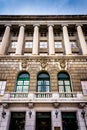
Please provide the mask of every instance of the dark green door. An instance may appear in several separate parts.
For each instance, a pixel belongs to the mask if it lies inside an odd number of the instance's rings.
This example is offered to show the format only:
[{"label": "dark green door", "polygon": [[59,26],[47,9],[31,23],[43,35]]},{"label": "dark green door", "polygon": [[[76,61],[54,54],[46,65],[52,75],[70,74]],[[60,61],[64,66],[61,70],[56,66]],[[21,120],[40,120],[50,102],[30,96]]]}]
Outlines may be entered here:
[{"label": "dark green door", "polygon": [[37,112],[36,115],[36,130],[51,130],[51,113],[49,112]]}]

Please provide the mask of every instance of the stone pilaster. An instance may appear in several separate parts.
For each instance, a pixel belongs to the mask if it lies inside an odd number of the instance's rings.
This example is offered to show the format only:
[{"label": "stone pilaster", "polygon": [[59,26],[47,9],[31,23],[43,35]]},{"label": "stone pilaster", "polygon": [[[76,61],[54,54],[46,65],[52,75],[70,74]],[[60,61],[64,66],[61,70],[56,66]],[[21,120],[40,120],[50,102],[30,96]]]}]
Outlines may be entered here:
[{"label": "stone pilaster", "polygon": [[83,55],[86,55],[87,53],[87,46],[84,36],[82,29],[80,25],[77,25],[77,31],[79,40],[81,47]]},{"label": "stone pilaster", "polygon": [[20,27],[18,39],[16,50],[16,55],[21,55],[22,54],[22,50],[24,41],[24,29],[25,31],[24,25],[21,25]]},{"label": "stone pilaster", "polygon": [[31,113],[32,111],[31,118],[29,115],[29,111],[26,112],[26,119],[25,130],[35,130],[35,111],[32,110]]},{"label": "stone pilaster", "polygon": [[10,25],[6,25],[6,28],[2,39],[2,43],[0,49],[0,55],[2,55],[6,54],[6,51],[9,43],[10,31]]},{"label": "stone pilaster", "polygon": [[34,55],[38,55],[38,50],[39,38],[39,25],[34,25],[34,30],[33,41],[33,45],[32,54]]},{"label": "stone pilaster", "polygon": [[49,55],[54,55],[55,54],[55,50],[54,39],[53,26],[54,25],[49,25],[48,28],[48,37],[49,49]]},{"label": "stone pilaster", "polygon": [[68,30],[66,25],[64,25],[63,28],[63,38],[64,42],[65,50],[66,55],[71,55],[72,54],[71,47],[69,39]]}]

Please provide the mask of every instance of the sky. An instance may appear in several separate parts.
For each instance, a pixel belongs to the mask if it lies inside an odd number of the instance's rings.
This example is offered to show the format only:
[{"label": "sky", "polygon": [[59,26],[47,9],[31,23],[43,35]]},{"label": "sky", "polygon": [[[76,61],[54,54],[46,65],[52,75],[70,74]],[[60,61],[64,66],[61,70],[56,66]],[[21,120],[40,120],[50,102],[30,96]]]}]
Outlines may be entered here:
[{"label": "sky", "polygon": [[66,15],[87,14],[87,0],[0,0],[0,15]]}]

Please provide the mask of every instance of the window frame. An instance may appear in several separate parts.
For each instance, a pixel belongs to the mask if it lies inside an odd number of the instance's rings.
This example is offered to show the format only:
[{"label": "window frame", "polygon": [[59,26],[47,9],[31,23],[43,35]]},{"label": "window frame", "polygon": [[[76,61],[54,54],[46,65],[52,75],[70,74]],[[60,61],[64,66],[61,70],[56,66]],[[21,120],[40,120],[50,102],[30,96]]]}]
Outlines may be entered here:
[{"label": "window frame", "polygon": [[[45,72],[42,72],[38,74],[37,77],[37,87],[36,91],[39,92],[50,92],[51,91],[50,84],[50,78],[49,74]],[[49,77],[38,77],[45,74],[47,76]],[[44,83],[46,83],[47,80],[49,82],[48,85]],[[40,86],[39,81],[43,81],[40,83],[42,83]],[[41,87],[40,89],[39,91],[39,87]]]},{"label": "window frame", "polygon": [[[26,72],[22,72],[18,75],[17,79],[16,84],[15,92],[27,92],[29,91],[30,81],[30,74]],[[25,81],[29,81],[29,84],[28,85],[24,85]],[[28,90],[26,91],[24,91],[24,87],[27,86],[28,86]],[[18,85],[18,81],[22,81],[23,83],[21,85]],[[21,88],[20,91],[16,90],[18,89],[18,86],[21,86],[22,90]],[[24,74],[28,76],[29,77],[19,77],[22,76]]]},{"label": "window frame", "polygon": [[[65,87],[68,86],[70,91],[69,92],[72,92],[72,86],[69,74],[66,72],[59,72],[57,76],[58,82],[59,93],[60,91],[61,93],[60,88],[60,86],[64,87],[63,88],[62,92],[66,92],[67,94],[68,90],[67,92],[68,89]],[[59,79],[59,74],[64,74],[68,77],[66,78],[67,77],[62,78],[64,77],[60,78]],[[61,86],[59,83],[59,81],[62,81],[63,84]],[[67,84],[64,82],[68,81],[70,83]]]}]

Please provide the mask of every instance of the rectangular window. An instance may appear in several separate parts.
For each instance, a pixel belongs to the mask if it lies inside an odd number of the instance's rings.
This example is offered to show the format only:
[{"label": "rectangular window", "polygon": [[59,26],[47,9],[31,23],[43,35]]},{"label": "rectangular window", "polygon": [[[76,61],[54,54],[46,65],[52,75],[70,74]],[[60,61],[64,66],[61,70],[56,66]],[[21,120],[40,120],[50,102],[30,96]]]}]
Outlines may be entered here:
[{"label": "rectangular window", "polygon": [[0,95],[3,95],[5,90],[6,85],[6,81],[0,81]]},{"label": "rectangular window", "polygon": [[81,81],[82,88],[84,96],[85,95],[87,95],[87,81]]},{"label": "rectangular window", "polygon": [[17,41],[12,41],[11,46],[11,48],[16,48],[17,44]]},{"label": "rectangular window", "polygon": [[62,48],[62,42],[60,41],[56,41],[55,44],[55,48]]},{"label": "rectangular window", "polygon": [[26,42],[25,43],[25,48],[32,48],[32,42],[28,41]]},{"label": "rectangular window", "polygon": [[77,48],[76,42],[74,41],[70,41],[71,47],[72,48]]},{"label": "rectangular window", "polygon": [[40,42],[40,48],[47,48],[47,42]]}]

